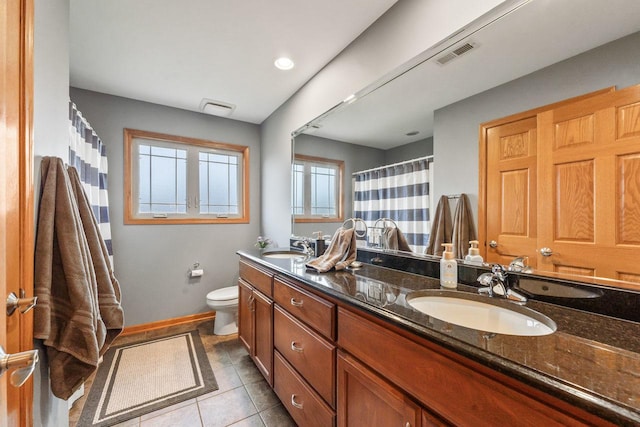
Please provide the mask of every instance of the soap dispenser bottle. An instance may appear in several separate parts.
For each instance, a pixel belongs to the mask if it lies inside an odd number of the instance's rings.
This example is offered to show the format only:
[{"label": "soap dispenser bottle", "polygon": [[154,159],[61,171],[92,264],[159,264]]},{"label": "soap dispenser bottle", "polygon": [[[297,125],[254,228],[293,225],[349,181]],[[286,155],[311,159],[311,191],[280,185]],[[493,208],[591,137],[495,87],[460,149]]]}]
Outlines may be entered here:
[{"label": "soap dispenser bottle", "polygon": [[480,244],[477,240],[469,241],[470,246],[469,251],[464,260],[464,263],[467,264],[479,266],[482,266],[483,262],[483,259],[479,252],[478,246]]},{"label": "soap dispenser bottle", "polygon": [[442,287],[447,288],[453,289],[457,288],[458,277],[457,276],[457,262],[454,256],[451,243],[445,243],[441,245],[445,248],[442,258],[440,262],[440,283]]}]

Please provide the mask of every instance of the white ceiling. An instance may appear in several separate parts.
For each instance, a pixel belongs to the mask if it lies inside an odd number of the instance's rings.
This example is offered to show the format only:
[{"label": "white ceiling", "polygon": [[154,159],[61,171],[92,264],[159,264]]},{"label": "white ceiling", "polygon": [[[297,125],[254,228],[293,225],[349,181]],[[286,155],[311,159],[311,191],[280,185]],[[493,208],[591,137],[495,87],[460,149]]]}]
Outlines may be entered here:
[{"label": "white ceiling", "polygon": [[[198,112],[202,98],[206,98],[237,105],[230,118],[258,124],[264,120],[398,0],[126,0],[70,0],[70,85],[75,87]],[[272,64],[279,56],[290,56],[297,64],[291,71],[279,71]]]},{"label": "white ceiling", "polygon": [[[475,32],[471,31],[472,24],[467,30],[451,40],[451,48],[442,52],[443,46],[427,50],[423,55],[425,62],[398,78],[357,100],[342,110],[314,122],[319,129],[311,127],[307,133],[331,139],[385,149],[416,141],[433,135],[433,111],[619,38],[640,31],[640,0],[536,0],[529,2],[506,16]],[[477,43],[477,48],[444,65],[437,64],[435,59],[467,42]],[[406,132],[419,131],[418,136],[406,137]]]}]

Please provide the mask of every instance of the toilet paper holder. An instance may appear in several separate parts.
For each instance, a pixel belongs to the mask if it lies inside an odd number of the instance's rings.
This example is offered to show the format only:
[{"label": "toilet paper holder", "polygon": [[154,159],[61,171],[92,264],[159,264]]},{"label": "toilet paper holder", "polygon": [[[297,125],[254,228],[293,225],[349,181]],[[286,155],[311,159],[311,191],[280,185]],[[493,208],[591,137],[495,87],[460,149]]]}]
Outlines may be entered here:
[{"label": "toilet paper holder", "polygon": [[196,262],[195,262],[189,271],[189,277],[193,278],[202,276],[204,272],[202,268],[200,268],[200,263]]}]

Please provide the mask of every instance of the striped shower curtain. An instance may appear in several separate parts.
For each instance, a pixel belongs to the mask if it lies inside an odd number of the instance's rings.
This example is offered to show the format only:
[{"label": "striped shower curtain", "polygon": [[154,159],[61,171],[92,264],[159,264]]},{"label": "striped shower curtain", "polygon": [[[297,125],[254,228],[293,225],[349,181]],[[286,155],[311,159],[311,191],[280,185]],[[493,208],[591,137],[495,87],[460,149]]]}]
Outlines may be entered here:
[{"label": "striped shower curtain", "polygon": [[378,219],[385,218],[393,220],[406,238],[413,252],[418,253],[423,253],[428,244],[430,228],[430,207],[432,203],[432,197],[429,186],[433,179],[432,156],[364,171],[353,173],[354,191],[354,217],[363,219],[371,229],[369,233],[375,233],[374,224]]},{"label": "striped shower curtain", "polygon": [[75,167],[79,174],[89,201],[92,206],[95,216],[100,226],[100,230],[113,264],[113,256],[108,204],[107,175],[108,170],[105,146],[88,122],[77,109],[74,103],[69,102],[69,165]]}]

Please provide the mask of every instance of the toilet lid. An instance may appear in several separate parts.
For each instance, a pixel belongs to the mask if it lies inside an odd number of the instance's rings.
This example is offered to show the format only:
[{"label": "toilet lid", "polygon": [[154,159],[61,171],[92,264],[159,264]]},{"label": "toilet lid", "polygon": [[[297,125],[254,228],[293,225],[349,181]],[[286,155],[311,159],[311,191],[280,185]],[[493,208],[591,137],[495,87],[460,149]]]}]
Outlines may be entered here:
[{"label": "toilet lid", "polygon": [[225,301],[239,298],[238,297],[238,286],[230,286],[232,287],[227,287],[219,289],[212,291],[207,294],[207,299],[217,301]]}]

